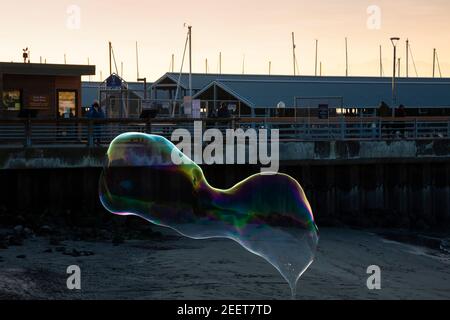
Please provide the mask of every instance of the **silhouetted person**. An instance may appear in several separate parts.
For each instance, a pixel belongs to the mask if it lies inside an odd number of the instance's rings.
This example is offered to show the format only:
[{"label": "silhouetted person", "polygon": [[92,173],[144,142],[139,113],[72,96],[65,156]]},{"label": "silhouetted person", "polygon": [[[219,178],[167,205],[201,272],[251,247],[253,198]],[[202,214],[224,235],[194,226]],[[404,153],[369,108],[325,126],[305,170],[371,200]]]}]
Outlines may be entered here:
[{"label": "silhouetted person", "polygon": [[223,103],[218,111],[218,117],[221,118],[230,118],[231,116],[231,114],[228,108],[227,104]]},{"label": "silhouetted person", "polygon": [[105,114],[100,106],[98,101],[94,101],[94,102],[90,108],[89,112],[88,113],[88,118],[93,119],[104,119],[106,118]]},{"label": "silhouetted person", "polygon": [[396,112],[396,117],[402,118],[406,117],[406,110],[404,105],[400,105]]},{"label": "silhouetted person", "polygon": [[[404,105],[400,105],[398,109],[396,111],[396,117],[399,118],[404,118],[407,116],[405,107]],[[402,119],[402,122],[398,124],[398,128],[402,137],[405,137],[406,125],[404,121]]]},{"label": "silhouetted person", "polygon": [[209,108],[208,109],[208,118],[215,118],[216,116],[216,112],[215,107],[211,107]]},{"label": "silhouetted person", "polygon": [[380,105],[378,110],[379,112],[379,117],[390,117],[392,116],[391,109],[383,100]]},{"label": "silhouetted person", "polygon": [[[88,113],[88,118],[96,120],[104,119],[106,118],[105,114],[100,106],[100,105],[98,101],[94,101]],[[99,144],[101,143],[102,130],[101,125],[95,123],[94,128],[94,143]]]},{"label": "silhouetted person", "polygon": [[[392,112],[390,107],[383,101],[382,101],[379,107],[378,112],[378,116],[382,118],[387,118],[392,116]],[[391,130],[392,126],[393,125],[389,124],[382,123],[381,130],[381,136],[386,133],[389,135],[392,134]]]}]

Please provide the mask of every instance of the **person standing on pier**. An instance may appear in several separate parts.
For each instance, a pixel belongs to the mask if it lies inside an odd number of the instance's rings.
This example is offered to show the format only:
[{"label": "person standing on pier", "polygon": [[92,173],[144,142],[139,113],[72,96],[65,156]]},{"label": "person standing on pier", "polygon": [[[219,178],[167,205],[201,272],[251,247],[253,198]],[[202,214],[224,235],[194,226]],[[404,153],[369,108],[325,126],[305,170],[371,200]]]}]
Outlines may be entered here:
[{"label": "person standing on pier", "polygon": [[398,127],[399,131],[398,133],[402,138],[406,138],[405,134],[406,132],[406,127],[405,118],[407,117],[407,113],[404,105],[402,103],[397,110],[396,113],[396,118],[401,118],[397,120],[399,121]]},{"label": "person standing on pier", "polygon": [[[88,117],[89,119],[98,120],[104,119],[107,117],[106,116],[102,109],[98,100],[95,100],[92,105],[88,113]],[[98,145],[102,144],[101,143],[102,131],[101,125],[97,124],[94,124],[94,143]]]},{"label": "person standing on pier", "polygon": [[383,101],[382,101],[378,109],[378,117],[382,119],[381,124],[382,122],[381,128],[380,137],[392,135],[393,134],[391,131],[392,126],[393,125],[384,123],[384,120],[391,116],[392,115],[391,108]]},{"label": "person standing on pier", "polygon": [[226,103],[222,103],[220,109],[218,111],[218,117],[224,119],[232,117],[230,112],[227,104]]}]

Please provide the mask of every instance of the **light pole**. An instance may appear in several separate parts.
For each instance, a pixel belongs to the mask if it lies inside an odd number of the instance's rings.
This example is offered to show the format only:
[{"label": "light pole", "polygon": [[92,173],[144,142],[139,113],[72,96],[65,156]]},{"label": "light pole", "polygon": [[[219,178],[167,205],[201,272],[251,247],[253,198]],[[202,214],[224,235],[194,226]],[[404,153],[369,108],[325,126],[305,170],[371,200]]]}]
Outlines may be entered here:
[{"label": "light pole", "polygon": [[396,72],[397,52],[397,47],[398,41],[401,39],[398,37],[393,37],[390,39],[391,41],[394,49],[393,66],[392,89],[392,114],[393,118],[395,116],[395,112],[397,100],[396,93]]},{"label": "light pole", "polygon": [[189,25],[188,27],[189,37],[189,96],[192,97],[192,26]]},{"label": "light pole", "polygon": [[143,82],[144,84],[144,100],[147,100],[147,79],[145,76],[144,78],[140,78],[136,79],[139,81],[137,82]]}]

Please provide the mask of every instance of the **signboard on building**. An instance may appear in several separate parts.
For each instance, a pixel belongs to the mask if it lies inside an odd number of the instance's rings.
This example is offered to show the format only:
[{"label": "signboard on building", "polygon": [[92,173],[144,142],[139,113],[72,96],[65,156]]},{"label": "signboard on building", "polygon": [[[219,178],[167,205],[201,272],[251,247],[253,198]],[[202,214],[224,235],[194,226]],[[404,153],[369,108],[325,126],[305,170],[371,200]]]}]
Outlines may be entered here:
[{"label": "signboard on building", "polygon": [[50,100],[48,95],[32,95],[28,96],[28,102],[26,106],[30,108],[35,108],[39,109],[44,108],[48,108],[50,105]]},{"label": "signboard on building", "polygon": [[146,100],[142,100],[141,105],[142,103],[142,108],[143,110],[147,110],[152,109],[153,104],[152,100],[148,100],[148,99]]}]

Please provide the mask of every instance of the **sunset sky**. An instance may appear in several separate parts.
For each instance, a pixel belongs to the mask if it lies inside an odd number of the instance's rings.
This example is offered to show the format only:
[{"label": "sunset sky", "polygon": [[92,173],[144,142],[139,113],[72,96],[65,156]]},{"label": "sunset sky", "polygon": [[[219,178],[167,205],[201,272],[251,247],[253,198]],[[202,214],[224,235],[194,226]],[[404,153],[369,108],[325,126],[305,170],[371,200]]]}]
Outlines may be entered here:
[{"label": "sunset sky", "polygon": [[[97,79],[108,74],[108,40],[112,40],[120,72],[120,62],[124,61],[124,78],[130,81],[136,81],[135,42],[139,41],[141,76],[147,76],[151,82],[168,71],[172,53],[175,54],[176,71],[179,71],[187,29],[182,26],[185,22],[193,26],[193,72],[205,72],[205,58],[208,58],[210,72],[217,72],[219,51],[223,56],[222,73],[241,73],[244,54],[246,63],[245,73],[268,73],[268,62],[272,60],[272,74],[292,74],[291,31],[296,33],[298,63],[302,74],[314,74],[314,61],[315,39],[319,39],[319,61],[323,62],[323,75],[345,75],[345,37],[349,38],[350,75],[379,75],[379,44],[383,46],[385,74],[392,75],[392,46],[389,39],[392,35],[402,37],[398,53],[402,59],[402,74],[405,70],[405,40],[409,37],[419,76],[431,76],[433,48],[437,48],[443,75],[450,76],[450,1],[446,0],[280,0],[276,1],[258,0],[202,0],[180,1],[130,0],[126,1],[88,0],[21,0],[16,1],[2,1],[2,15],[0,33],[2,41],[0,61],[21,61],[22,48],[30,46],[32,62],[39,62],[40,56],[47,59],[47,63],[63,63],[66,52],[68,64],[86,64],[89,56],[91,63],[97,65]],[[381,10],[379,21],[373,8]],[[410,75],[416,75],[411,62]],[[77,10],[69,8],[80,8],[79,20]]]}]

